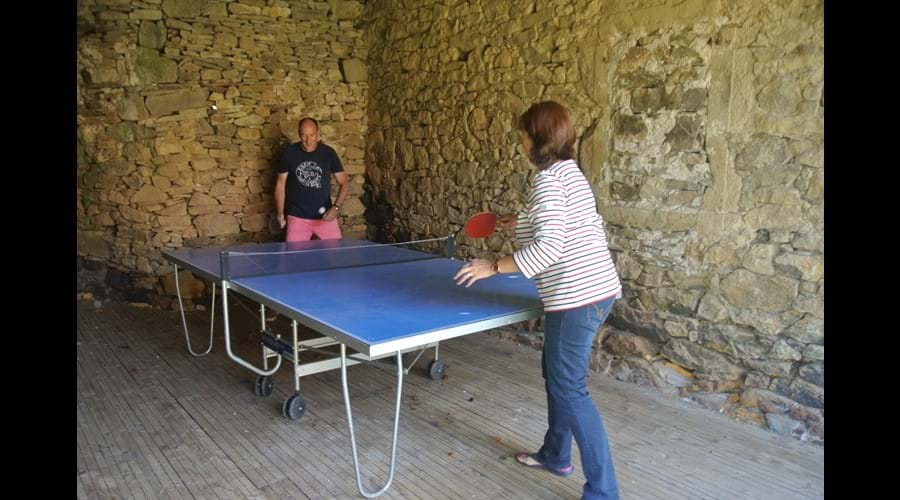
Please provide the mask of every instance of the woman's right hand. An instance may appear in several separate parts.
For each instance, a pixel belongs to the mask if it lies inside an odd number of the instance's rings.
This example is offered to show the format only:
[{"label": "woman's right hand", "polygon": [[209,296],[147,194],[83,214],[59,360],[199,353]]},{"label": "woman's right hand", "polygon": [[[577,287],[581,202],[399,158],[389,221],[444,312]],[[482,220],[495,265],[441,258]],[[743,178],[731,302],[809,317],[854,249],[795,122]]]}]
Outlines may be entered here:
[{"label": "woman's right hand", "polygon": [[501,229],[515,229],[517,222],[517,214],[508,214],[502,216],[499,220],[498,224]]}]

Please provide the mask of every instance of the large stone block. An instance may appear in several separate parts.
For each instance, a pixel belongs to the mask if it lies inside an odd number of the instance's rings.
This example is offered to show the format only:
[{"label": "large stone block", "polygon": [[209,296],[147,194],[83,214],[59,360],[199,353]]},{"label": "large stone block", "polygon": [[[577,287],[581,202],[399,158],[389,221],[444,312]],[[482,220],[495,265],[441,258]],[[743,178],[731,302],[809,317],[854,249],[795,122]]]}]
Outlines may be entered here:
[{"label": "large stone block", "polygon": [[119,116],[122,120],[135,121],[142,120],[148,117],[149,113],[145,106],[143,97],[137,94],[125,94],[118,100],[117,109]]},{"label": "large stone block", "polygon": [[775,274],[774,260],[779,251],[778,245],[760,244],[762,245],[755,245],[747,252],[742,261],[742,266],[753,273],[764,275],[771,275]]},{"label": "large stone block", "polygon": [[257,232],[265,230],[268,224],[269,216],[266,214],[255,214],[253,215],[246,215],[241,220],[241,229],[244,231],[253,232]]},{"label": "large stone block", "polygon": [[179,111],[206,107],[209,91],[205,89],[186,89],[170,93],[150,96],[146,98],[146,106],[152,116],[157,116],[167,115]]},{"label": "large stone block", "polygon": [[162,22],[142,21],[139,28],[138,35],[138,44],[142,47],[157,50],[163,48],[166,42],[167,30]]},{"label": "large stone block", "polygon": [[161,8],[164,13],[169,17],[190,19],[197,17],[204,13],[207,7],[208,0],[163,0]]},{"label": "large stone block", "polygon": [[799,375],[804,379],[818,386],[824,386],[824,360],[803,364],[799,371]]},{"label": "large stone block", "polygon": [[824,340],[824,320],[810,316],[807,316],[799,321],[790,328],[785,331],[784,335],[805,344],[823,344]]},{"label": "large stone block", "polygon": [[762,276],[743,269],[738,269],[723,280],[720,285],[720,290],[727,301],[736,307],[775,312],[787,310],[798,296],[800,286],[796,280],[779,276]]},{"label": "large stone block", "polygon": [[148,184],[140,188],[131,198],[131,202],[140,205],[150,205],[159,204],[169,199],[168,195],[158,187]]},{"label": "large stone block", "polygon": [[695,151],[699,150],[702,142],[701,133],[703,129],[703,122],[698,116],[682,115],[676,118],[675,125],[667,132],[664,143],[669,145],[671,152],[678,152]]},{"label": "large stone block", "polygon": [[342,206],[340,211],[341,215],[347,217],[360,216],[364,214],[366,210],[366,208],[360,199],[355,197],[348,197]]},{"label": "large stone block", "polygon": [[661,348],[661,354],[671,361],[694,371],[701,371],[706,373],[723,375],[729,378],[737,378],[744,372],[742,368],[730,362],[726,356],[683,339],[673,339]]},{"label": "large stone block", "polygon": [[701,345],[738,359],[758,359],[764,357],[770,350],[773,344],[773,340],[757,335],[751,330],[729,325],[707,325],[700,328],[697,334],[697,340]]},{"label": "large stone block", "polygon": [[105,259],[110,257],[110,251],[107,234],[103,231],[83,230],[77,231],[77,244],[79,256],[80,255]]},{"label": "large stone block", "polygon": [[344,81],[348,83],[365,82],[367,78],[367,68],[365,63],[358,59],[342,59],[340,62],[340,70]]},{"label": "large stone block", "polygon": [[824,388],[801,378],[796,378],[790,382],[788,379],[779,379],[775,384],[775,391],[805,406],[820,409],[824,409]]},{"label": "large stone block", "polygon": [[795,277],[808,281],[817,281],[824,278],[824,255],[807,255],[796,253],[778,255],[774,262],[782,271]]},{"label": "large stone block", "polygon": [[213,214],[199,215],[194,219],[194,225],[200,237],[211,237],[233,235],[240,233],[240,227],[237,220],[233,215],[218,213],[211,213]]},{"label": "large stone block", "polygon": [[659,352],[659,346],[649,339],[623,331],[607,328],[603,336],[602,344],[605,349],[611,353],[618,356],[653,356]]},{"label": "large stone block", "polygon": [[332,0],[332,11],[334,16],[339,20],[345,20],[354,19],[361,15],[365,7],[365,2],[360,3],[360,2],[352,0]]},{"label": "large stone block", "polygon": [[763,359],[749,359],[741,361],[743,365],[751,369],[756,370],[767,375],[775,377],[786,377],[790,375],[795,363],[790,361],[782,361]]},{"label": "large stone block", "polygon": [[131,57],[133,72],[138,84],[143,85],[149,85],[163,83],[172,83],[176,81],[178,76],[178,70],[176,61],[162,56],[154,49],[143,47],[138,47],[134,49]]}]

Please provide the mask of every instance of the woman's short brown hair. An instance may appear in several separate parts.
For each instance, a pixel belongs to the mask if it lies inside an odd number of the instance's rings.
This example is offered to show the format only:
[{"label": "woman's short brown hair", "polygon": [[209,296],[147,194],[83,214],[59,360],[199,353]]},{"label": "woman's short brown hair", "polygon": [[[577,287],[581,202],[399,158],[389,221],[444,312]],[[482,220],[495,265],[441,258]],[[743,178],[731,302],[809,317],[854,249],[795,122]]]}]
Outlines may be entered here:
[{"label": "woman's short brown hair", "polygon": [[528,159],[538,168],[543,169],[560,160],[574,159],[575,130],[568,112],[565,107],[555,101],[545,101],[534,104],[524,113],[520,117],[518,123],[518,129],[525,132],[531,138],[533,145]]}]

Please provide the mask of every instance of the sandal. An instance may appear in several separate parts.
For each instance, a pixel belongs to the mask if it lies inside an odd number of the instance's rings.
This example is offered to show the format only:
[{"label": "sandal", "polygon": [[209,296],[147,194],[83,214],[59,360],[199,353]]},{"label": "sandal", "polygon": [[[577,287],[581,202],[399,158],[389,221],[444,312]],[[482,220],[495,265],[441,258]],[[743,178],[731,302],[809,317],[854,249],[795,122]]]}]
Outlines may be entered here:
[{"label": "sandal", "polygon": [[[558,469],[548,467],[537,460],[536,455],[525,452],[516,453],[516,461],[527,467],[544,469],[554,474],[562,477],[566,477],[570,475],[574,472],[574,465],[570,464],[568,466]],[[529,464],[524,461],[529,458],[536,462],[535,464]]]}]

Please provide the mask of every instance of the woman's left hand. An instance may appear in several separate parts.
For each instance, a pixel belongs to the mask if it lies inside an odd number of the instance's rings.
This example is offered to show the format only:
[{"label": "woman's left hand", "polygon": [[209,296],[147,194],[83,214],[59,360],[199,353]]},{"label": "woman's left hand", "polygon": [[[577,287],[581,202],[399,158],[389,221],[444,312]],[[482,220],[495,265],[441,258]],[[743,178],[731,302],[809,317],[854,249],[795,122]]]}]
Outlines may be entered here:
[{"label": "woman's left hand", "polygon": [[496,273],[492,270],[493,264],[493,260],[481,259],[472,259],[462,266],[454,278],[458,286],[464,284],[467,288],[479,280],[492,276]]}]

